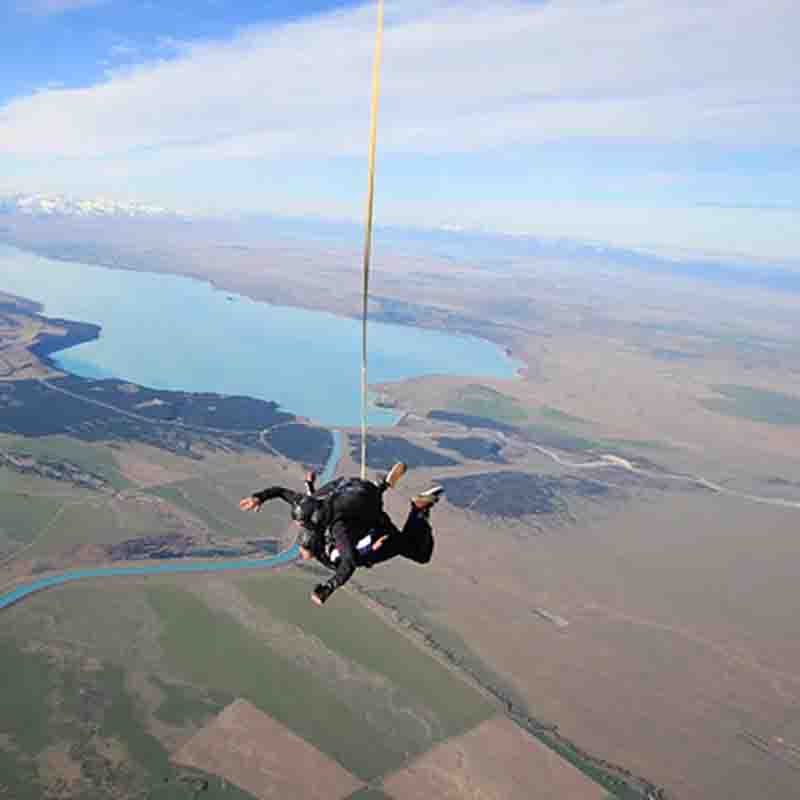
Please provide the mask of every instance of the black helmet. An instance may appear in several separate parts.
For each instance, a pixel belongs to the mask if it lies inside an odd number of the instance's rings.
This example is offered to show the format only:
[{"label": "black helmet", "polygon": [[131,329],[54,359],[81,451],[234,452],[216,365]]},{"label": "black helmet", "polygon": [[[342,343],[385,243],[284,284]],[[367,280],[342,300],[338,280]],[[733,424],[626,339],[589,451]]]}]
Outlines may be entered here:
[{"label": "black helmet", "polygon": [[312,530],[319,528],[321,519],[321,502],[310,496],[304,496],[293,506],[291,514],[293,520],[300,523],[304,529]]},{"label": "black helmet", "polygon": [[308,551],[317,558],[321,554],[324,548],[324,536],[322,532],[318,530],[303,527],[297,537],[297,545],[302,548]]}]

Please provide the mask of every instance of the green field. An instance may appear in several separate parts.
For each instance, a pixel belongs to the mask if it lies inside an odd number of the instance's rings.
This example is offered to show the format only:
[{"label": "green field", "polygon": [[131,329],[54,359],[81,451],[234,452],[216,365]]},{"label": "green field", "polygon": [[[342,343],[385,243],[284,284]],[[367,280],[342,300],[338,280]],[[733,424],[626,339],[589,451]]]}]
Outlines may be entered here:
[{"label": "green field", "polygon": [[556,408],[548,406],[542,406],[538,413],[545,419],[561,425],[586,425],[591,424],[586,420],[561,411]]},{"label": "green field", "polygon": [[384,737],[377,737],[362,714],[339,699],[335,693],[237,624],[225,614],[213,611],[190,593],[166,586],[148,588],[148,598],[161,618],[163,630],[160,642],[170,667],[192,682],[211,689],[222,690],[248,700],[363,779],[370,780],[401,764],[405,754],[402,748],[396,748]]},{"label": "green field", "polygon": [[319,639],[331,650],[384,677],[394,686],[402,688],[434,714],[443,726],[444,737],[457,735],[475,726],[491,715],[494,709],[483,696],[413,642],[393,629],[349,592],[339,590],[326,607],[331,609],[329,613],[321,613],[308,599],[310,584],[308,578],[287,573],[242,579],[238,582],[250,601],[268,608],[271,613],[299,627]]},{"label": "green field", "polygon": [[227,692],[217,692],[207,693],[192,686],[173,684],[154,676],[152,682],[161,692],[164,698],[155,713],[156,718],[175,727],[180,727],[190,723],[200,723],[204,720],[219,713],[236,698]]},{"label": "green field", "polygon": [[363,590],[366,595],[385,608],[389,609],[405,623],[412,624],[435,644],[438,649],[446,651],[450,660],[476,679],[483,686],[488,687],[502,695],[504,703],[509,701],[519,708],[526,708],[525,702],[505,679],[485,664],[463,638],[450,628],[438,621],[434,610],[426,607],[418,598],[393,589],[382,589],[377,591]]},{"label": "green field", "polygon": [[115,489],[119,491],[129,488],[133,485],[122,476],[112,450],[104,445],[92,445],[64,436],[49,436],[38,438],[13,436],[0,434],[0,448],[20,454],[24,454],[37,458],[57,461],[61,460],[70,462],[80,467],[87,472],[101,476]]},{"label": "green field", "polygon": [[117,518],[111,509],[100,500],[87,500],[65,504],[56,524],[49,528],[47,534],[37,541],[28,551],[30,557],[45,557],[63,554],[76,547],[87,544],[108,544],[121,541],[133,535],[131,531],[121,527]]},{"label": "green field", "polygon": [[519,424],[528,418],[528,412],[518,404],[516,400],[489,387],[478,384],[470,384],[453,392],[447,400],[447,408],[451,411],[482,417],[509,424]]},{"label": "green field", "polygon": [[[252,800],[251,796],[217,778],[178,768],[170,764],[168,751],[148,730],[136,698],[126,689],[124,669],[108,664],[99,669],[85,670],[81,660],[68,647],[27,653],[19,639],[8,633],[5,626],[0,635],[0,661],[3,665],[4,680],[0,684],[0,796],[23,800],[39,800],[47,794],[45,780],[59,778],[48,773],[44,758],[48,748],[57,747],[81,767],[80,800],[104,800],[110,797],[158,797],[190,800],[195,797],[199,779],[210,782],[202,797],[217,800]],[[120,761],[109,757],[107,748],[110,744],[125,757]]]},{"label": "green field", "polygon": [[571,415],[553,407],[543,406],[531,411],[526,410],[513,398],[480,384],[472,384],[454,391],[446,402],[449,411],[491,419],[496,422],[514,425],[528,433],[539,445],[574,452],[585,452],[603,449],[621,454],[619,446],[614,443],[587,437],[583,432],[591,425],[590,421]]},{"label": "green field", "polygon": [[162,498],[187,511],[202,521],[214,532],[231,537],[246,537],[277,536],[286,529],[288,519],[287,506],[279,500],[265,505],[259,514],[244,514],[238,507],[239,499],[258,489],[258,479],[251,477],[248,483],[234,477],[229,478],[223,474],[212,478],[196,478],[164,486],[155,487],[146,491]]},{"label": "green field", "polygon": [[29,495],[10,492],[0,491],[0,532],[9,538],[23,544],[30,543],[53,519],[58,511],[64,504],[64,499],[48,497],[33,497]]},{"label": "green field", "polygon": [[41,477],[37,475],[19,473],[5,466],[0,466],[0,486],[4,492],[35,495],[37,497],[45,496],[62,497],[79,497],[84,496],[86,490],[66,482]]},{"label": "green field", "polygon": [[[82,729],[73,722],[82,716],[108,740],[122,742],[131,762],[144,775],[169,777],[164,748],[149,732],[149,716],[178,729],[203,725],[236,697],[248,700],[364,780],[374,780],[400,767],[444,737],[462,732],[491,715],[493,708],[481,695],[363,607],[348,591],[340,592],[323,614],[308,601],[309,576],[286,570],[234,580],[244,590],[242,601],[251,601],[263,620],[277,619],[281,634],[264,638],[226,612],[210,608],[199,596],[165,578],[101,579],[40,594],[0,616],[0,657],[10,675],[25,676],[22,693],[13,681],[3,682],[0,704],[11,711],[0,731],[20,738],[28,759],[52,742],[73,742]],[[68,654],[63,660],[18,651],[11,636],[22,642],[40,642]],[[128,676],[137,673],[153,690],[141,696],[130,688]],[[181,581],[202,590],[201,578]],[[317,654],[316,666],[305,663],[308,652]],[[300,644],[294,651],[283,646],[286,639]],[[91,670],[81,668],[88,658],[98,663]],[[120,772],[113,780],[124,783],[131,777]],[[0,750],[0,759],[22,756]],[[90,698],[90,707],[81,709],[80,698]],[[30,771],[22,784],[34,780]],[[87,750],[89,761],[98,755]]]},{"label": "green field", "polygon": [[702,406],[717,413],[775,425],[793,426],[800,425],[800,397],[781,393],[763,390],[748,386],[723,384],[711,386],[712,390],[723,397],[700,400]]},{"label": "green field", "polygon": [[47,698],[53,681],[47,659],[43,655],[22,652],[15,640],[0,636],[0,662],[3,666],[3,679],[0,683],[0,736],[9,737],[9,746],[0,745],[0,783],[8,794],[16,800],[41,800],[42,788],[37,781],[38,768],[34,757],[50,743],[53,732],[50,727],[50,710],[47,704]]}]

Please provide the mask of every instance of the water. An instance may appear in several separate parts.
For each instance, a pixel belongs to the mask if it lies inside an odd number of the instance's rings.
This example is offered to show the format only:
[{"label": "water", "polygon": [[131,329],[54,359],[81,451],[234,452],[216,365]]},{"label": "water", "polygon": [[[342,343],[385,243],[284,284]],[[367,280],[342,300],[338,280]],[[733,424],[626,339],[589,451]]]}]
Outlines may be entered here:
[{"label": "water", "polygon": [[[224,561],[183,563],[171,561],[132,567],[127,566],[107,567],[71,571],[49,576],[18,586],[13,590],[0,595],[0,610],[7,608],[40,591],[67,583],[91,578],[117,576],[136,576],[161,574],[212,572],[249,569],[264,569],[292,563],[299,556],[299,548],[295,543],[285,551],[270,557],[255,559],[240,559]],[[319,477],[319,484],[322,485],[334,477],[335,471],[342,454],[342,437],[340,432],[334,431],[334,447],[326,465]]]},{"label": "water", "polygon": [[[329,426],[357,426],[360,421],[361,323],[325,313],[267,304],[213,288],[209,283],[177,276],[116,270],[70,262],[53,261],[0,244],[0,290],[41,302],[45,315],[101,325],[100,339],[57,353],[54,359],[61,368],[87,378],[116,377],[157,389],[244,395],[274,401],[287,411]],[[392,381],[431,374],[512,377],[521,365],[505,356],[500,347],[476,338],[381,323],[369,323],[369,383]],[[397,417],[386,410],[372,409],[369,425],[391,425]]]}]

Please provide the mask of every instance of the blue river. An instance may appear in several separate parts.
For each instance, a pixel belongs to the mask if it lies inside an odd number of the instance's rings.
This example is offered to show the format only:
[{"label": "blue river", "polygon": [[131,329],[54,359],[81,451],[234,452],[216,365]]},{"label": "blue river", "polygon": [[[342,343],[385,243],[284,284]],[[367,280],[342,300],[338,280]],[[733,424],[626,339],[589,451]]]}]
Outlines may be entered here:
[{"label": "blue river", "polygon": [[[158,389],[245,395],[279,403],[285,410],[332,428],[356,426],[360,423],[360,322],[333,315],[268,304],[214,288],[206,282],[170,275],[126,271],[52,260],[0,244],[0,290],[41,303],[46,316],[97,324],[102,328],[99,339],[56,354],[55,360],[64,370],[89,378],[115,377]],[[378,383],[432,374],[513,377],[521,365],[506,356],[498,346],[479,339],[397,325],[369,323],[369,381]],[[171,563],[75,570],[34,580],[0,596],[1,610],[40,590],[70,582],[97,577],[208,572],[272,567],[290,563],[298,556],[296,546],[274,557],[243,560]],[[393,413],[374,408],[369,417],[370,427],[393,424],[397,417]],[[332,476],[342,452],[339,434],[322,479]]]},{"label": "blue river", "polygon": [[[271,568],[291,563],[299,556],[297,544],[274,556],[255,559],[240,559],[221,561],[181,563],[164,563],[133,567],[129,566],[109,567],[70,571],[46,577],[20,585],[10,592],[0,595],[0,611],[40,591],[67,583],[85,579],[119,576],[136,576],[162,574],[219,572],[224,571]],[[334,431],[334,446],[327,464],[319,479],[319,486],[332,478],[342,454],[342,437],[339,431]]]}]

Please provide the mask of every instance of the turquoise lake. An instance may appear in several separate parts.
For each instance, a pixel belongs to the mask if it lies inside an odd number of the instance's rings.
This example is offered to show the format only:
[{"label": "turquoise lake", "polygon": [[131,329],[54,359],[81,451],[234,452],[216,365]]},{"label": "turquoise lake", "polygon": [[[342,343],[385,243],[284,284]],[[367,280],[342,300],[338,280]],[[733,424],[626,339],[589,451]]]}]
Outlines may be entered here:
[{"label": "turquoise lake", "polygon": [[[116,377],[157,389],[244,395],[277,402],[286,411],[309,418],[328,427],[360,425],[361,322],[325,313],[252,301],[197,280],[161,274],[124,271],[48,259],[0,244],[0,290],[41,303],[44,315],[101,325],[100,339],[55,354],[54,359],[64,370],[89,378]],[[434,374],[512,378],[521,364],[507,357],[499,347],[480,339],[409,327],[370,322],[368,382],[377,383]],[[396,416],[380,409],[370,411],[370,426],[392,425]]]}]

